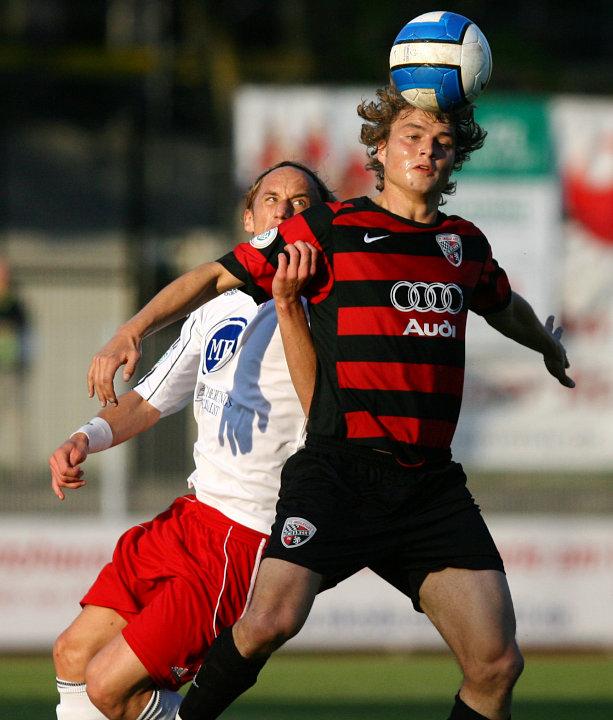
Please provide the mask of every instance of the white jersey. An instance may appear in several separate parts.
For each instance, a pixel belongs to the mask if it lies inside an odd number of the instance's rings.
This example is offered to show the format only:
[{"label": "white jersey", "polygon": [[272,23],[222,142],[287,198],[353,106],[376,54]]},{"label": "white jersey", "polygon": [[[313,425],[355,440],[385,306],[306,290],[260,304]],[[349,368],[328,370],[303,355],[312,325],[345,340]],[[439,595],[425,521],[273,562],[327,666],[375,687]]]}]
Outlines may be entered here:
[{"label": "white jersey", "polygon": [[194,414],[198,427],[198,436],[194,448],[195,470],[187,480],[199,500],[215,508],[231,519],[263,533],[269,533],[274,517],[282,467],[286,459],[303,445],[306,420],[289,375],[273,300],[258,305],[242,291],[232,290],[209,302],[190,315],[184,323],[179,337],[149,373],[133,389],[162,413],[162,417],[180,410],[193,398]]}]

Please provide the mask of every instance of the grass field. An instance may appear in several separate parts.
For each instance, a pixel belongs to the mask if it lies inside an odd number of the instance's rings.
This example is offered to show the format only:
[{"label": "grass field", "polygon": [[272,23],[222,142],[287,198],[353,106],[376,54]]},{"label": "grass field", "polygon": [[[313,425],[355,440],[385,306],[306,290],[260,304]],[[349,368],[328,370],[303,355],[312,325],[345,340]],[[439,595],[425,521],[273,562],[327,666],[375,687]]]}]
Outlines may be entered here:
[{"label": "grass field", "polygon": [[[273,658],[252,690],[223,716],[225,720],[385,720],[443,720],[447,718],[460,675],[452,661],[443,656],[389,655],[367,656],[296,656],[287,654]],[[513,720],[613,720],[613,656],[597,655],[559,656],[528,656],[526,670],[516,690]],[[56,698],[53,667],[48,658],[0,657],[0,720],[54,720]]]}]

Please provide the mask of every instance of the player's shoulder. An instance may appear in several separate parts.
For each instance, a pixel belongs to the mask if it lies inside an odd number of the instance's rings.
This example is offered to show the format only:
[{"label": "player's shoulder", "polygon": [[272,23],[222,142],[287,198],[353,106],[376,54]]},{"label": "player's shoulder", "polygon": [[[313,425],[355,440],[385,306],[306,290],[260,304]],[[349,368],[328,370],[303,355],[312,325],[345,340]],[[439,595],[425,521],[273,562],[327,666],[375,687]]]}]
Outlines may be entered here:
[{"label": "player's shoulder", "polygon": [[458,235],[462,238],[476,242],[488,242],[485,233],[473,222],[457,215],[446,215],[441,213],[442,219],[439,224],[441,232]]},{"label": "player's shoulder", "polygon": [[217,322],[221,319],[237,314],[246,315],[251,315],[257,313],[257,304],[251,297],[244,292],[238,289],[231,289],[206,303],[195,311],[192,314],[203,328]]},{"label": "player's shoulder", "polygon": [[291,219],[301,218],[309,220],[312,219],[332,219],[337,215],[342,214],[355,208],[357,203],[363,198],[356,198],[354,199],[339,201],[332,201],[320,203],[313,205]]}]

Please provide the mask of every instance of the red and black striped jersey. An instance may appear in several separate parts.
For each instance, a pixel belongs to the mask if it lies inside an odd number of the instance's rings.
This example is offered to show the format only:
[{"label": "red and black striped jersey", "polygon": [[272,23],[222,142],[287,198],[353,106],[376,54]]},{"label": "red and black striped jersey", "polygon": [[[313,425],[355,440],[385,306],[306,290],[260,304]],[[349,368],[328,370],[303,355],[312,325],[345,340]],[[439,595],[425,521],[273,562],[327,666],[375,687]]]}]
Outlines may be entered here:
[{"label": "red and black striped jersey", "polygon": [[319,272],[304,292],[310,303],[310,323],[318,358],[318,377],[308,425],[309,433],[341,439],[410,457],[447,458],[460,411],[463,388],[465,357],[465,332],[468,309],[483,315],[505,309],[512,295],[506,274],[494,260],[488,240],[478,228],[462,218],[439,213],[436,224],[417,223],[384,210],[367,197],[315,206],[241,245],[219,260],[231,273],[247,284],[245,290],[259,301],[270,296],[278,255],[286,244],[301,240],[311,242],[321,253]]}]

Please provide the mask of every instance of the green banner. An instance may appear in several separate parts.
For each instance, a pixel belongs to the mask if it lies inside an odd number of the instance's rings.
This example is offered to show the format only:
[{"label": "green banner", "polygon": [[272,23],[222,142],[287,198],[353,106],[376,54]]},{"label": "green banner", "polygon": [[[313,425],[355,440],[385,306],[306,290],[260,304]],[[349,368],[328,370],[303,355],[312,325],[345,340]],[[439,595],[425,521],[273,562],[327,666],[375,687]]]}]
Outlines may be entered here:
[{"label": "green banner", "polygon": [[528,176],[549,176],[555,172],[554,158],[550,131],[547,99],[543,97],[525,96],[494,95],[488,96],[486,92],[479,100],[475,115],[477,121],[488,133],[484,147],[474,153],[469,162],[465,164],[462,173],[462,177],[497,176],[507,179],[517,176],[524,179]]}]

